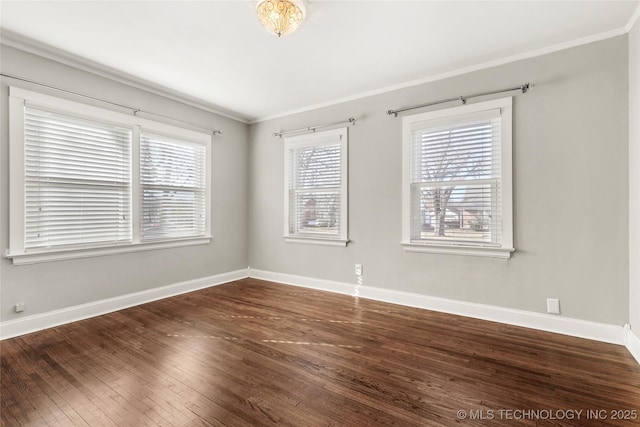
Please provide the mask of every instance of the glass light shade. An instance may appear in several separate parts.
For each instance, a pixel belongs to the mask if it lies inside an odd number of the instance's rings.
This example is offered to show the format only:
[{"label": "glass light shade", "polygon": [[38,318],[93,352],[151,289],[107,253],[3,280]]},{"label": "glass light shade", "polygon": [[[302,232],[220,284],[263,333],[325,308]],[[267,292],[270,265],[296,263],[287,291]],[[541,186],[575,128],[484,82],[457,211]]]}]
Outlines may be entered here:
[{"label": "glass light shade", "polygon": [[256,8],[256,12],[263,26],[269,31],[279,37],[290,33],[296,30],[304,18],[304,11],[294,2],[287,0],[258,0]]}]

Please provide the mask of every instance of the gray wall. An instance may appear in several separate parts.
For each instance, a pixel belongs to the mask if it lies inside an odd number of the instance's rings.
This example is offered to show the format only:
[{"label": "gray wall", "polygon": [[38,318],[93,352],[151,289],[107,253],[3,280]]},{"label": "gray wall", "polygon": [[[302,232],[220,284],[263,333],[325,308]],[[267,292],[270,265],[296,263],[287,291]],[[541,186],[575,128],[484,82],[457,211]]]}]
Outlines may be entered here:
[{"label": "gray wall", "polygon": [[[627,176],[627,132],[638,141],[638,122],[627,118],[638,116],[638,84],[632,84],[630,100],[627,91],[628,72],[638,76],[638,24],[628,45],[624,36],[460,76],[247,126],[241,123],[30,54],[6,47],[1,50],[2,71],[123,103],[226,131],[213,139],[213,242],[208,245],[14,267],[6,258],[0,261],[0,321],[44,312],[252,266],[256,269],[354,283],[353,263],[364,263],[365,285],[544,313],[546,297],[560,298],[563,316],[621,325],[629,321],[629,183],[640,188],[640,176]],[[387,109],[463,94],[518,85],[528,80],[537,84],[530,93],[514,97],[514,215],[516,252],[510,260],[403,252],[401,245],[401,119],[387,116]],[[274,131],[345,119],[352,116],[359,118],[356,126],[350,127],[349,204],[349,234],[352,241],[347,248],[289,244],[282,239],[283,197],[283,141],[270,135]],[[27,84],[1,79],[0,94],[0,250],[5,251],[8,244],[8,155],[7,84],[38,90]],[[638,287],[640,272],[632,261],[631,322],[638,329]],[[18,316],[11,309],[16,302],[26,302],[26,311]],[[631,160],[632,170],[640,168],[640,151]],[[640,204],[636,195],[631,204]],[[634,224],[640,236],[640,224]]]},{"label": "gray wall", "polygon": [[629,305],[630,323],[636,335],[640,337],[640,21],[636,21],[635,26],[629,34],[629,45],[628,49],[629,59],[629,193],[630,208],[629,213],[630,222],[629,239],[629,264],[630,280]]},{"label": "gray wall", "polygon": [[[621,325],[629,320],[628,252],[627,81],[627,36],[619,37],[418,86],[255,124],[250,127],[249,174],[250,234],[250,264],[252,268],[355,284],[354,263],[364,263],[364,285],[538,312],[546,312],[546,297],[560,298],[563,316]],[[537,85],[530,93],[514,97],[514,224],[516,253],[508,260],[449,255],[405,253],[401,246],[401,119],[387,116],[386,110],[454,96],[519,85],[529,81]],[[360,119],[349,131],[349,236],[352,241],[346,248],[285,243],[283,239],[283,140],[270,136],[272,132],[345,119],[352,116]]]},{"label": "gray wall", "polygon": [[[212,180],[213,242],[208,245],[150,251],[14,267],[5,257],[0,260],[0,321],[6,321],[17,317],[36,314],[166,285],[246,268],[248,264],[247,229],[248,214],[246,193],[247,187],[248,128],[245,124],[192,107],[33,55],[3,46],[1,54],[2,71],[82,93],[184,120],[209,128],[221,128],[225,134],[213,138]],[[45,92],[38,87],[3,78],[0,87],[0,249],[4,253],[8,246],[8,84]],[[25,302],[26,310],[20,314],[13,313],[12,308],[16,302]]]}]

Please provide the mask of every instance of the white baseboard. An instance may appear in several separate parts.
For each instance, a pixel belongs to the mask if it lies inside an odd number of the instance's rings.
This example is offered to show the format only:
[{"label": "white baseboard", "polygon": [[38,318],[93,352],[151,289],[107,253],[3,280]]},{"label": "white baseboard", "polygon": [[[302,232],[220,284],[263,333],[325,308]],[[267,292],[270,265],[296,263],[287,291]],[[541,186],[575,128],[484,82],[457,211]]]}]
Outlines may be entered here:
[{"label": "white baseboard", "polygon": [[249,277],[269,281],[325,291],[349,295],[353,296],[356,289],[356,285],[333,281],[289,274],[278,273],[250,268],[249,271]]},{"label": "white baseboard", "polygon": [[625,345],[625,331],[623,326],[601,323],[547,314],[454,300],[380,288],[318,279],[301,276],[250,269],[249,277],[344,294],[391,303],[497,322],[599,341],[621,345]]},{"label": "white baseboard", "polygon": [[205,288],[248,277],[248,269],[243,269],[230,272],[164,286],[93,302],[7,321],[0,323],[0,340],[6,339],[49,328],[109,313],[153,301]]},{"label": "white baseboard", "polygon": [[638,363],[640,363],[640,338],[632,330],[628,324],[625,327],[625,345],[628,350]]},{"label": "white baseboard", "polygon": [[101,315],[149,302],[213,286],[248,277],[348,295],[419,308],[557,333],[621,345],[625,345],[640,364],[640,340],[634,332],[621,326],[487,305],[435,297],[425,295],[313,278],[254,269],[235,271],[183,282],[62,309],[3,322],[0,322],[0,340],[6,339],[60,325]]}]

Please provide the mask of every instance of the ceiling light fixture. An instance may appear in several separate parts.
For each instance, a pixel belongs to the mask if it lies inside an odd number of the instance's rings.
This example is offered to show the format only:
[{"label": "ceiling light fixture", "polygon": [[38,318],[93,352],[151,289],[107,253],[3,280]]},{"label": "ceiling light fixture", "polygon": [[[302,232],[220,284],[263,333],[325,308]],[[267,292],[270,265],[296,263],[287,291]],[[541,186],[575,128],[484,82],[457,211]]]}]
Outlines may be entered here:
[{"label": "ceiling light fixture", "polygon": [[305,10],[304,5],[301,0],[257,0],[256,7],[256,12],[261,23],[268,31],[280,37],[288,34],[296,30],[303,20],[305,16]]}]

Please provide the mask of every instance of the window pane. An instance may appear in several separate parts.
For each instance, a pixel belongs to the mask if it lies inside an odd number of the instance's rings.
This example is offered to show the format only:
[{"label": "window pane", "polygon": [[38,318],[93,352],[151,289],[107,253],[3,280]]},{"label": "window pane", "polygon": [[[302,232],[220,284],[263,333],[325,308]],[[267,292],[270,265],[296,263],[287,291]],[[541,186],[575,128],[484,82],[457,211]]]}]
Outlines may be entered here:
[{"label": "window pane", "polygon": [[290,181],[289,214],[289,233],[296,234],[320,234],[326,237],[336,237],[340,235],[341,187],[341,144],[328,144],[296,148],[290,150],[291,172]]},{"label": "window pane", "polygon": [[340,245],[347,243],[347,208],[346,201],[348,189],[346,185],[347,143],[348,128],[342,128],[285,138],[285,152],[286,156],[285,179],[287,187],[284,194],[285,204],[285,237],[291,237],[295,240],[321,244]]},{"label": "window pane", "polygon": [[206,227],[205,197],[206,161],[206,149],[204,145],[187,142],[148,133],[142,133],[140,143],[140,165],[142,206],[141,231],[142,241],[204,236]]},{"label": "window pane", "polygon": [[451,186],[430,186],[412,185],[412,195],[417,203],[417,214],[413,219],[413,240],[460,241],[482,243],[495,243],[499,242],[500,227],[495,212],[500,211],[497,205],[498,182],[494,181],[486,184],[479,184]]},{"label": "window pane", "polygon": [[203,214],[199,212],[199,206],[204,205],[203,195],[193,191],[182,191],[144,188],[142,192],[143,204],[142,202],[143,216],[141,223],[141,234],[146,240],[187,237],[204,234],[204,221]]},{"label": "window pane", "polygon": [[293,157],[295,174],[293,182],[293,187],[299,189],[324,188],[329,187],[340,188],[340,144],[334,145],[329,145],[301,148],[294,150],[294,155]]},{"label": "window pane", "polygon": [[412,211],[411,240],[416,241],[427,241],[498,244],[500,240],[500,205],[498,188],[500,180],[500,117],[464,120],[454,118],[450,124],[415,129],[412,133],[412,178],[411,199]]},{"label": "window pane", "polygon": [[341,200],[339,191],[317,191],[313,192],[301,191],[294,191],[290,198],[292,205],[292,215],[293,219],[290,232],[295,233],[317,233],[335,236],[339,235],[340,217],[340,204]]},{"label": "window pane", "polygon": [[413,171],[412,182],[423,182],[461,180],[466,179],[482,179],[496,177],[499,170],[499,127],[497,123],[500,119],[495,119],[473,123],[430,129],[425,129],[414,132],[413,151]]},{"label": "window pane", "polygon": [[131,130],[101,123],[36,109],[30,107],[25,109],[25,249],[73,245],[88,246],[131,241],[130,162]]}]

